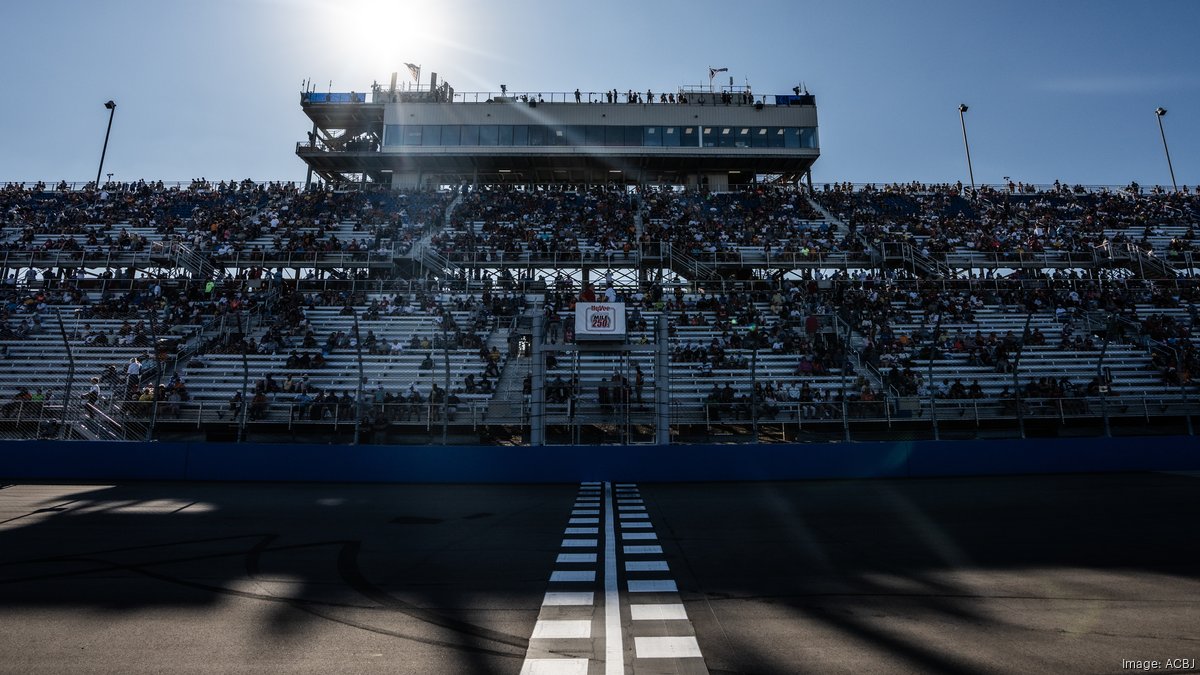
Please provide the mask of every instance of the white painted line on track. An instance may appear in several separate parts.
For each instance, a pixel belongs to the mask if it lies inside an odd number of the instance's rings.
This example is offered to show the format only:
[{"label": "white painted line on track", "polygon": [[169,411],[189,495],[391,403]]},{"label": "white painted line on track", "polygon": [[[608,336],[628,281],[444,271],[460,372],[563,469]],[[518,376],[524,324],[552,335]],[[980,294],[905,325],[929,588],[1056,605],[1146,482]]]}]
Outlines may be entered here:
[{"label": "white painted line on track", "polygon": [[635,651],[638,658],[673,658],[702,657],[701,653],[695,637],[635,637]]},{"label": "white painted line on track", "polygon": [[657,535],[653,532],[622,532],[622,540],[657,540]]},{"label": "white painted line on track", "polygon": [[649,521],[623,521],[620,525],[622,530],[631,529],[648,529],[653,527]]},{"label": "white painted line on track", "polygon": [[599,519],[594,517],[579,517],[575,518],[570,518],[567,524],[576,525],[590,525],[599,523]]},{"label": "white painted line on track", "polygon": [[666,561],[658,560],[652,561],[626,561],[625,568],[627,572],[665,572],[670,570]]},{"label": "white painted line on track", "polygon": [[680,603],[667,603],[665,604],[631,604],[631,619],[635,621],[646,620],[650,621],[661,620],[688,620],[684,605]]},{"label": "white painted line on track", "polygon": [[580,570],[576,571],[568,570],[556,570],[551,573],[550,582],[594,582],[596,574],[594,570]]},{"label": "white painted line on track", "polygon": [[533,639],[580,638],[591,638],[591,619],[585,620],[538,620],[535,625],[532,636]]},{"label": "white painted line on track", "polygon": [[526,659],[523,665],[519,675],[588,675],[588,658],[554,658],[552,659]]},{"label": "white painted line on track", "polygon": [[556,562],[559,563],[595,563],[597,560],[597,555],[594,553],[577,554],[573,553],[563,553],[558,555]]},{"label": "white painted line on track", "polygon": [[624,553],[630,555],[662,554],[662,550],[661,546],[655,545],[626,545],[624,548]]},{"label": "white painted line on track", "polygon": [[617,559],[615,522],[611,486],[605,483],[605,548],[604,571],[605,601],[605,675],[624,675],[624,652],[617,573]]},{"label": "white painted line on track", "polygon": [[598,543],[598,539],[564,539],[562,543],[562,547],[567,548],[579,548],[583,547],[592,548],[597,547]]},{"label": "white painted line on track", "polygon": [[564,530],[564,535],[594,535],[598,534],[598,527],[569,527]]},{"label": "white painted line on track", "polygon": [[678,592],[676,581],[667,579],[665,580],[628,580],[628,589],[630,593],[657,593]]},{"label": "white painted line on track", "polygon": [[546,592],[543,602],[543,606],[591,606],[594,602],[594,592]]}]

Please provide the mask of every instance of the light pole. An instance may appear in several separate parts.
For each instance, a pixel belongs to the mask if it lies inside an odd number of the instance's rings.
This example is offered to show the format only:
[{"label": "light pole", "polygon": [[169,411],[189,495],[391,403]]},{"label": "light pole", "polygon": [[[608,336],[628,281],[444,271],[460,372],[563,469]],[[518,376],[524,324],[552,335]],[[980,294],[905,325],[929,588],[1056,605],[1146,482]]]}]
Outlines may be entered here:
[{"label": "light pole", "polygon": [[965,104],[960,104],[958,108],[960,115],[960,121],[962,128],[964,143],[968,165],[970,181],[972,189],[976,188],[973,176],[973,170],[969,148],[967,133],[965,126],[965,113],[970,108]]},{"label": "light pole", "polygon": [[110,111],[110,116],[107,128],[99,166],[95,182],[97,189],[100,189],[100,179],[102,171],[111,129],[113,118],[116,106],[115,101],[109,100],[103,106]]},{"label": "light pole", "polygon": [[1158,107],[1155,112],[1162,140],[1174,191],[1178,192],[1178,189],[1175,178],[1172,164],[1163,127],[1162,119],[1167,113],[1166,108]]}]

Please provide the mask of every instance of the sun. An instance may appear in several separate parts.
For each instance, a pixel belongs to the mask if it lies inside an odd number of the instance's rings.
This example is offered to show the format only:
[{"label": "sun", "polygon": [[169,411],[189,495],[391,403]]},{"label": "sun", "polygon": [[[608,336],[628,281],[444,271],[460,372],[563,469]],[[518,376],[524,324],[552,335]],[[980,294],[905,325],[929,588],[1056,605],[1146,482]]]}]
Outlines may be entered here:
[{"label": "sun", "polygon": [[440,51],[443,44],[444,19],[437,3],[427,1],[387,0],[322,0],[319,4],[322,12],[336,28],[330,38],[342,57],[358,66],[378,69],[381,73],[402,70],[405,62],[419,62],[432,52]]}]

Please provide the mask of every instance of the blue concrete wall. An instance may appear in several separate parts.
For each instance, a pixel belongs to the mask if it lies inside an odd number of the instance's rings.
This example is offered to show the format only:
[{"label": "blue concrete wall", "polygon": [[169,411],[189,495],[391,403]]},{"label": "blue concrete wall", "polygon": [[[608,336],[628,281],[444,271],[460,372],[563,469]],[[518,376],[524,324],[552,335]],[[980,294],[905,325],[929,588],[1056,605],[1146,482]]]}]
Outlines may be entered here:
[{"label": "blue concrete wall", "polygon": [[763,445],[595,446],[503,447],[481,446],[361,446],[209,443],[126,443],[30,441],[0,443],[0,480],[159,480],[375,482],[574,482],[584,480],[623,480],[639,482],[777,480],[1173,470],[1200,470],[1200,437],[1179,437],[887,442]]}]

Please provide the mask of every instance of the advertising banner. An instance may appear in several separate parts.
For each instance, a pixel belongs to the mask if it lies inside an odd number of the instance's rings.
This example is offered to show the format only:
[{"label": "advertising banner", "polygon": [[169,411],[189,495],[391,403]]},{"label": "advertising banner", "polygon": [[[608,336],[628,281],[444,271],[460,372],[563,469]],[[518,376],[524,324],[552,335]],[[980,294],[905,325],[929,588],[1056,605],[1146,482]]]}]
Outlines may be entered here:
[{"label": "advertising banner", "polygon": [[577,303],[576,308],[575,332],[577,341],[595,340],[620,341],[625,340],[626,328],[624,303]]}]

